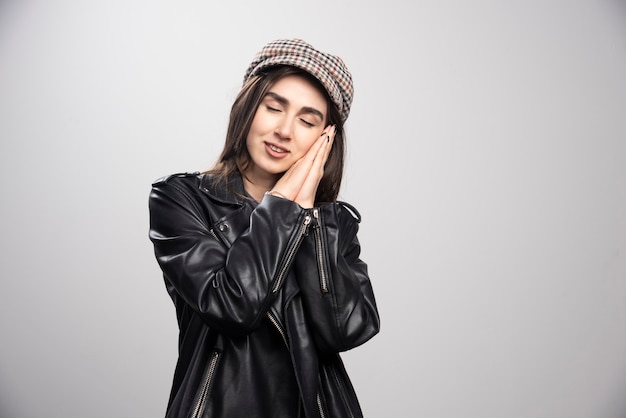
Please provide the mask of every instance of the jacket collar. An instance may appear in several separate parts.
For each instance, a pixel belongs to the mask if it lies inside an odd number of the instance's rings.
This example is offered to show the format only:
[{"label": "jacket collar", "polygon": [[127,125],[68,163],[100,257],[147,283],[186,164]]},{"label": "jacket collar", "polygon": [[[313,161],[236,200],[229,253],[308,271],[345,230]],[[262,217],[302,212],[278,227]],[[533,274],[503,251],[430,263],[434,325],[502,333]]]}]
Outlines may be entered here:
[{"label": "jacket collar", "polygon": [[212,199],[226,204],[243,205],[246,193],[243,185],[242,176],[238,173],[233,174],[224,181],[216,175],[208,173],[204,173],[200,175],[200,190],[209,195]]}]

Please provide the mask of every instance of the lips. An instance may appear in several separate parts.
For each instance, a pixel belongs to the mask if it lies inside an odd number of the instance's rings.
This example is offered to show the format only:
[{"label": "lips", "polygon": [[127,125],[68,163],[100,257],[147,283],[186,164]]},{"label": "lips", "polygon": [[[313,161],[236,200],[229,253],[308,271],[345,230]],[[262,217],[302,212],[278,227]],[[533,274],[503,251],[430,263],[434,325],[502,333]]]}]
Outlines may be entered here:
[{"label": "lips", "polygon": [[278,158],[288,155],[289,151],[286,149],[278,146],[274,144],[268,143],[266,141],[265,145],[267,152],[272,156]]},{"label": "lips", "polygon": [[272,150],[276,152],[286,152],[288,151],[283,148],[279,147],[273,144],[267,143],[267,146]]}]

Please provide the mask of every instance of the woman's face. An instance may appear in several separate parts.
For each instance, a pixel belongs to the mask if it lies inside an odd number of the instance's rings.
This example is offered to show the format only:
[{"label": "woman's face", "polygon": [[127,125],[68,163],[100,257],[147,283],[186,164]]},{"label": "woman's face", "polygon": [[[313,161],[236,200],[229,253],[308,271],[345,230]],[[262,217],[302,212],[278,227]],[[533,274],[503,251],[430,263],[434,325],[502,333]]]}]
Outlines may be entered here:
[{"label": "woman's face", "polygon": [[289,75],[275,82],[270,88],[257,109],[247,137],[246,143],[251,159],[245,174],[253,183],[271,180],[275,181],[299,159],[304,156],[315,141],[322,133],[326,125],[327,102],[325,97],[314,84],[304,77],[296,75]]}]

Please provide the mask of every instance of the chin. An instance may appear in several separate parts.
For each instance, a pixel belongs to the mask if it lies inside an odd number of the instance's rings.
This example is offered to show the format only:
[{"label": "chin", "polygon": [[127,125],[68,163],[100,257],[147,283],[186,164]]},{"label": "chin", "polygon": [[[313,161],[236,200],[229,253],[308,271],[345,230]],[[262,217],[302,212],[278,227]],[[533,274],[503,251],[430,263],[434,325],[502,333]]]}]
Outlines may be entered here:
[{"label": "chin", "polygon": [[267,174],[281,176],[288,170],[290,166],[282,166],[278,167],[274,166],[268,166],[270,167],[265,167],[264,170]]}]

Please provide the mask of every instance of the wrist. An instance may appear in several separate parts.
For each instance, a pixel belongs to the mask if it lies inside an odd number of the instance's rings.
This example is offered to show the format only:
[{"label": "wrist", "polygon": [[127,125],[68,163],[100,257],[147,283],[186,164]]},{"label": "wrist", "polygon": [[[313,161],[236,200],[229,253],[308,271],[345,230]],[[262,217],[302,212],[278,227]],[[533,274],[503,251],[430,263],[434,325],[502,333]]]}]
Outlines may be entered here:
[{"label": "wrist", "polygon": [[267,195],[269,195],[277,197],[288,200],[292,200],[290,199],[289,199],[283,194],[275,190],[271,190],[264,193]]}]

